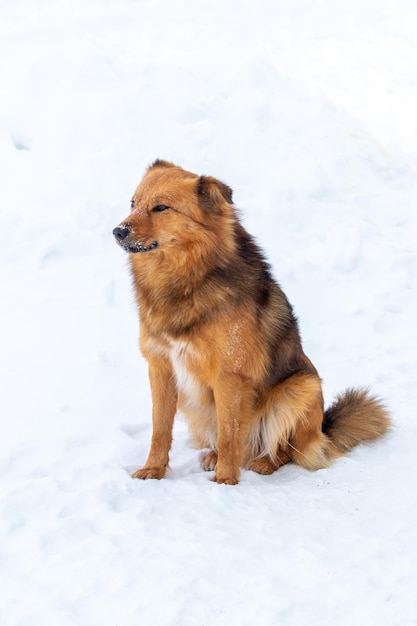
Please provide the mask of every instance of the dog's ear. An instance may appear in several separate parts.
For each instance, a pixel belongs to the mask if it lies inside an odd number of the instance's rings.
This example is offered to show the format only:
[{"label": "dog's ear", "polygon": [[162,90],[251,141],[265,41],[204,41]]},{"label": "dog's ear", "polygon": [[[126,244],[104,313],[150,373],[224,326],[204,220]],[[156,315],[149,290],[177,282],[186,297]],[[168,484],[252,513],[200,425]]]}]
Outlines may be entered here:
[{"label": "dog's ear", "polygon": [[200,176],[197,182],[197,193],[200,206],[205,210],[213,213],[219,213],[226,202],[228,204],[232,204],[232,189],[228,186],[215,178],[210,176]]},{"label": "dog's ear", "polygon": [[164,160],[158,159],[156,159],[149,167],[148,169],[151,169],[155,167],[163,167],[165,168],[170,167],[174,167],[176,166],[172,163]]}]

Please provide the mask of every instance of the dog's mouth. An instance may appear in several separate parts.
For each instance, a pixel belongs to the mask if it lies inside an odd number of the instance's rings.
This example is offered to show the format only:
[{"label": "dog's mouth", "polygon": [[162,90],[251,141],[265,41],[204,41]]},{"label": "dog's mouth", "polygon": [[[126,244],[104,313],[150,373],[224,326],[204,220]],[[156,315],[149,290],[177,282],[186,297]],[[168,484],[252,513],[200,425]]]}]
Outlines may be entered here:
[{"label": "dog's mouth", "polygon": [[129,226],[125,224],[122,224],[113,229],[113,234],[117,242],[126,252],[134,254],[137,253],[141,253],[150,251],[154,249],[159,245],[159,241],[154,241],[147,245],[137,241],[134,241],[134,237],[132,237]]},{"label": "dog's mouth", "polygon": [[150,251],[154,249],[158,246],[158,243],[159,242],[155,241],[150,244],[145,246],[145,245],[139,243],[135,244],[125,244],[121,243],[121,246],[128,252],[132,254],[138,253],[142,253]]}]

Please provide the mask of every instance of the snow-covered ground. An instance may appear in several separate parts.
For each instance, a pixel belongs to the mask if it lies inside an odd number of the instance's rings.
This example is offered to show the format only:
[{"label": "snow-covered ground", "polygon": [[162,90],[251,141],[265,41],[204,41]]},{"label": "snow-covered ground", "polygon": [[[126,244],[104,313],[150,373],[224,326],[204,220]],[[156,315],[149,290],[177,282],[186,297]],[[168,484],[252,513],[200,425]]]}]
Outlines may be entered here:
[{"label": "snow-covered ground", "polygon": [[[1,289],[0,624],[7,626],[243,626],[255,624],[293,626],[392,626],[417,624],[416,304],[417,166],[417,6],[414,0],[173,0],[2,0],[0,7],[0,271]],[[146,166],[158,156],[195,171],[215,175],[232,186],[247,227],[257,237],[298,314],[305,348],[323,376],[327,403],[346,386],[368,385],[386,400],[393,413],[393,433],[374,445],[360,447],[328,469],[313,473],[287,465],[269,478],[245,471],[236,488],[213,484],[200,467],[200,453],[189,447],[185,427],[178,418],[169,477],[162,481],[132,481],[128,473],[144,462],[149,447],[151,402],[146,367],[136,347],[137,319],[125,256],[114,242],[110,231],[129,211],[129,199]]]}]

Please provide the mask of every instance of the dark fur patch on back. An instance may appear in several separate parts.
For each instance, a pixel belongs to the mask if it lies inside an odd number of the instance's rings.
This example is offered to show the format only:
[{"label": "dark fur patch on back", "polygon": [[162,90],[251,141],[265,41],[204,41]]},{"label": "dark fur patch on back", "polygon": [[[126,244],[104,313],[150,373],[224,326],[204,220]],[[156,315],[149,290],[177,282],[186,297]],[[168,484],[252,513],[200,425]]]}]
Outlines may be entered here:
[{"label": "dark fur patch on back", "polygon": [[315,369],[311,367],[302,350],[299,342],[300,340],[297,320],[293,314],[290,308],[287,313],[287,327],[282,336],[277,336],[271,341],[270,354],[270,365],[267,378],[265,382],[267,386],[273,386],[287,379],[296,373],[301,372],[315,373]]},{"label": "dark fur patch on back", "polygon": [[292,308],[285,295],[278,285],[271,276],[270,267],[254,240],[239,223],[236,224],[235,235],[238,254],[242,262],[240,275],[235,279],[245,294],[252,294],[257,309],[256,314],[259,327],[259,335],[269,346],[269,367],[264,382],[265,387],[271,387],[300,371],[315,372],[306,358],[302,351],[297,321]]},{"label": "dark fur patch on back", "polygon": [[270,273],[268,269],[265,266],[262,271],[259,284],[259,288],[257,296],[257,303],[259,308],[263,309],[268,306],[270,300],[272,281]]},{"label": "dark fur patch on back", "polygon": [[258,281],[261,276],[263,283],[271,283],[272,281],[268,264],[265,260],[260,249],[252,238],[238,222],[235,231],[235,235],[239,257],[256,273],[256,278]]}]

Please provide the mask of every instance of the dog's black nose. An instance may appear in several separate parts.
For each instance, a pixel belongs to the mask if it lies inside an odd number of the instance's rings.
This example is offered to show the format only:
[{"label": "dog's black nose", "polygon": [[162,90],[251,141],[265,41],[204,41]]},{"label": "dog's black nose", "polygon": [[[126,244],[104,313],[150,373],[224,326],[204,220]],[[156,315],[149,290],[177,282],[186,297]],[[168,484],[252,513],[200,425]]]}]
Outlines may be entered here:
[{"label": "dog's black nose", "polygon": [[125,239],[128,235],[129,233],[129,229],[127,226],[123,225],[121,226],[117,226],[113,231],[113,235],[115,236],[116,240],[121,241]]}]

